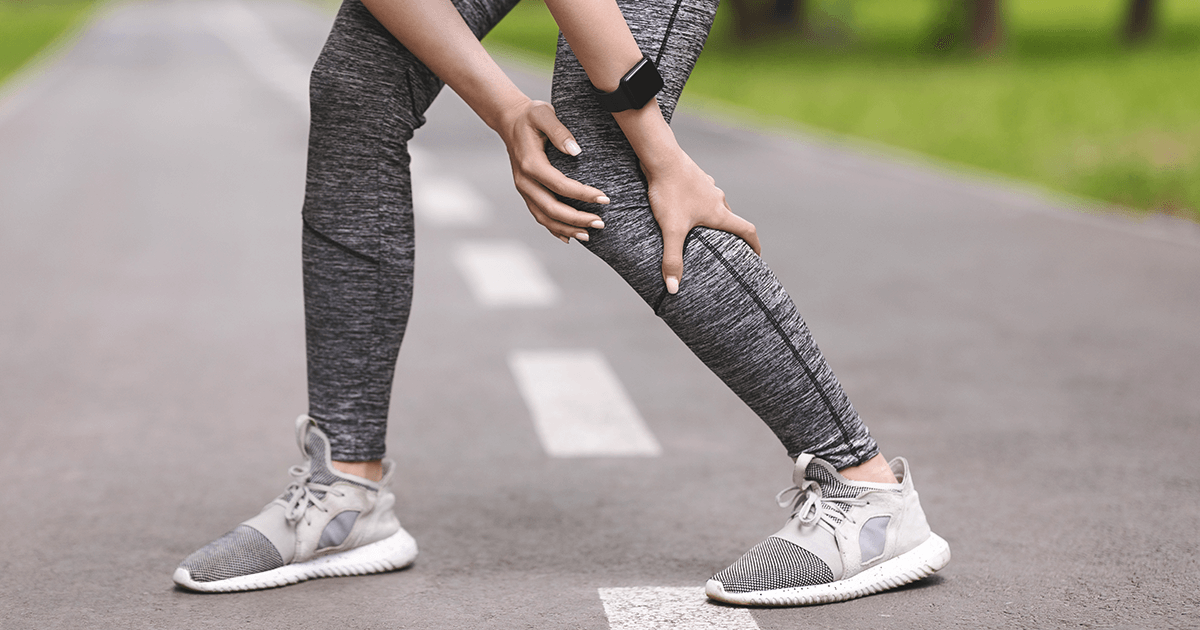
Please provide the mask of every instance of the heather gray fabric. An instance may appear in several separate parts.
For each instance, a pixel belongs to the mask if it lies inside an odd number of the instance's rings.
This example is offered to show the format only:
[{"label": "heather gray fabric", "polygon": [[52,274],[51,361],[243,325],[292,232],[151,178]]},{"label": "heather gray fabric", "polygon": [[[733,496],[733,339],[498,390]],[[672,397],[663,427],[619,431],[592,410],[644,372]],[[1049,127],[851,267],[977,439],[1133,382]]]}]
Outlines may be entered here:
[{"label": "heather gray fabric", "polygon": [[[310,413],[329,435],[335,460],[368,460],[382,457],[392,375],[411,300],[414,245],[407,143],[442,84],[380,25],[357,0],[345,0],[311,78],[312,118],[303,248],[309,367]],[[549,149],[552,162],[567,175],[605,191],[613,202],[607,206],[570,202],[603,217],[607,228],[591,231],[587,247],[616,270],[690,348],[770,426],[793,457],[808,451],[842,468],[873,458],[878,450],[813,341],[792,300],[768,268],[740,238],[700,227],[690,234],[685,251],[685,274],[678,295],[666,295],[660,275],[661,235],[651,213],[636,156],[611,116],[590,97],[590,82],[561,36],[553,80],[553,103],[561,120],[588,150],[576,159]],[[658,101],[668,120],[706,38],[717,6],[716,0],[618,0],[641,50],[655,58],[666,83]],[[454,2],[476,35],[481,37],[510,9],[515,0],[459,0]]]}]

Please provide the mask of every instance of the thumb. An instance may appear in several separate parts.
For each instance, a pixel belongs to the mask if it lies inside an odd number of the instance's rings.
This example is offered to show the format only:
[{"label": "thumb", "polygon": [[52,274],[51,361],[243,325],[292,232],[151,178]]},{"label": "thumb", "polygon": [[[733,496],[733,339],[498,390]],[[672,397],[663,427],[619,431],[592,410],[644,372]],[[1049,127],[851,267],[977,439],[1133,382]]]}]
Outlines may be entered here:
[{"label": "thumb", "polygon": [[663,248],[662,273],[668,294],[677,294],[683,271],[683,250],[686,233],[675,230],[663,230]]}]

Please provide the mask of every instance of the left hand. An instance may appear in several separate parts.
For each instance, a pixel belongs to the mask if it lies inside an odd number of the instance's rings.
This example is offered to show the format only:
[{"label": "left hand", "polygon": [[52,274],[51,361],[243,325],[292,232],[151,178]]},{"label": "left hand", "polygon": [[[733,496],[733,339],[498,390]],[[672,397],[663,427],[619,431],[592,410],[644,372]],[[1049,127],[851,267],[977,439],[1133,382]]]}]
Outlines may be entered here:
[{"label": "left hand", "polygon": [[715,180],[704,172],[687,154],[680,150],[675,158],[650,168],[642,167],[647,177],[649,201],[655,218],[662,232],[663,244],[662,274],[668,293],[676,294],[683,274],[683,256],[684,242],[691,229],[700,226],[725,231],[740,237],[749,244],[757,255],[762,252],[755,225],[733,213],[722,190],[715,185]]}]

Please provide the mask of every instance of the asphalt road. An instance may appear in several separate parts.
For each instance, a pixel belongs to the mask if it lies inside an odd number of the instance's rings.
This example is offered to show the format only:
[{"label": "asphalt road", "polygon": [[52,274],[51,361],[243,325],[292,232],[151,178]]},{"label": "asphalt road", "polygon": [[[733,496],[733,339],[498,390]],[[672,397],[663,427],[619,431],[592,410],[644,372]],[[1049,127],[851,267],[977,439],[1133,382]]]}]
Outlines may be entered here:
[{"label": "asphalt road", "polygon": [[[1195,228],[1086,213],[1077,202],[807,136],[684,111],[674,124],[683,145],[725,188],[735,209],[758,225],[769,263],[793,293],[826,355],[886,453],[908,457],[932,526],[951,543],[955,559],[937,576],[897,591],[836,605],[745,613],[703,603],[667,624],[606,617],[602,588],[696,587],[783,522],[772,495],[789,484],[790,462],[767,429],[692,356],[613,273],[578,245],[563,246],[532,222],[513,190],[502,146],[451,92],[443,93],[417,137],[427,177],[458,177],[490,208],[490,215],[468,227],[420,222],[416,303],[398,367],[389,441],[402,519],[423,549],[414,568],[386,575],[319,580],[271,591],[205,597],[174,589],[169,576],[181,558],[252,514],[287,483],[286,467],[298,461],[290,426],[306,406],[299,245],[307,120],[295,79],[316,55],[331,17],[307,4],[173,1],[114,3],[68,51],[0,103],[0,598],[3,628],[579,628],[642,627],[712,628],[1197,627],[1200,567],[1200,241]],[[560,458],[542,448],[506,360],[515,350],[592,348],[603,355],[662,450],[658,456]],[[557,301],[540,307],[490,308],[478,303],[452,257],[460,242],[497,239],[526,245],[557,287]],[[531,94],[547,94],[546,77],[516,73]]]}]

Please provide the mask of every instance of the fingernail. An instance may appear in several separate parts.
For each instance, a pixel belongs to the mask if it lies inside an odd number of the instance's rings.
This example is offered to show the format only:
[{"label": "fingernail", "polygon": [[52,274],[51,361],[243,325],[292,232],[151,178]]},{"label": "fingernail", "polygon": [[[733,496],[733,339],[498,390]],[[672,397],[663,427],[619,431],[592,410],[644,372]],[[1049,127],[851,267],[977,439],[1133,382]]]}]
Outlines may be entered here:
[{"label": "fingernail", "polygon": [[610,199],[605,195],[601,195],[596,198],[596,203],[603,204],[610,204]]},{"label": "fingernail", "polygon": [[677,294],[679,287],[679,280],[674,277],[666,277],[666,284],[667,290],[669,294]]},{"label": "fingernail", "polygon": [[589,226],[596,229],[604,229],[605,225],[602,220],[598,220],[593,221]]},{"label": "fingernail", "polygon": [[581,232],[574,235],[576,239],[583,242],[587,242],[589,240],[589,236],[586,232]]},{"label": "fingernail", "polygon": [[558,236],[556,237],[564,243],[569,244],[569,238],[564,236]]},{"label": "fingernail", "polygon": [[564,145],[568,154],[572,156],[578,156],[581,152],[581,147],[573,140],[568,140]]}]

